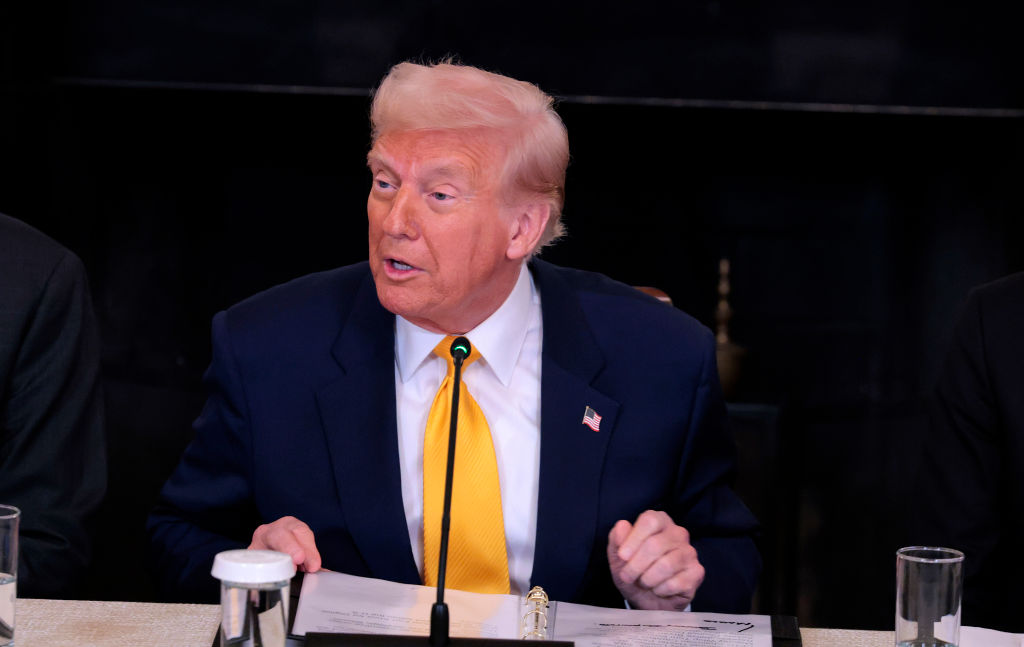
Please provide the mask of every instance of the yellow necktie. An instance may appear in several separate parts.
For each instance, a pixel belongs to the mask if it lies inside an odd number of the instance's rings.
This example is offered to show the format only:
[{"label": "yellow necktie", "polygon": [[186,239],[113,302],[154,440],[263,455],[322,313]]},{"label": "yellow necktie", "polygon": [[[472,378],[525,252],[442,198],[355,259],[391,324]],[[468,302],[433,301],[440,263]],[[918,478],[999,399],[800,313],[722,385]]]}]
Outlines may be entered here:
[{"label": "yellow necktie", "polygon": [[[460,392],[452,491],[451,522],[448,549],[446,587],[482,593],[509,593],[510,587],[498,472],[494,448],[487,422],[477,403],[462,384]],[[448,336],[434,349],[434,353],[447,360],[448,368],[429,413],[425,433],[423,468],[424,584],[436,587],[437,579],[451,406],[454,376],[454,362],[449,351],[455,336]],[[463,364],[463,369],[481,357],[474,346]]]}]

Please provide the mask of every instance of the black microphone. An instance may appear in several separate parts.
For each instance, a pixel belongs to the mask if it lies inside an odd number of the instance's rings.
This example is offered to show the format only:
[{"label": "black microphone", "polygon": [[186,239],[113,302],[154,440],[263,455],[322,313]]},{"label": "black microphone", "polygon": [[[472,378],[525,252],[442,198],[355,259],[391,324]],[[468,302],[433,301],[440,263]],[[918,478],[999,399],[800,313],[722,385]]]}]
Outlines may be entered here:
[{"label": "black microphone", "polygon": [[461,369],[464,361],[471,353],[471,345],[468,339],[461,336],[454,339],[449,349],[454,365],[453,388],[450,421],[440,542],[438,561],[437,598],[431,610],[430,643],[432,647],[445,647],[449,641],[449,613],[444,597],[450,525],[450,513],[459,403],[461,387]]}]

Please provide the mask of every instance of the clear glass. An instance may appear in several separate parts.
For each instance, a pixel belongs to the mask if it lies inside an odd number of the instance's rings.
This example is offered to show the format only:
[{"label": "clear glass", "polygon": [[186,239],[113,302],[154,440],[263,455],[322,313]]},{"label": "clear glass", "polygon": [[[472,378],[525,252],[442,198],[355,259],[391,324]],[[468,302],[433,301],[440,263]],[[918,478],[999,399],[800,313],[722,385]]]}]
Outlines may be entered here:
[{"label": "clear glass", "polygon": [[915,546],[902,548],[897,551],[895,642],[898,647],[957,647],[959,643],[964,554],[957,550],[948,548]]},{"label": "clear glass", "polygon": [[20,509],[7,505],[0,505],[0,647],[14,645],[15,623],[15,609],[17,578]]},{"label": "clear glass", "polygon": [[222,618],[220,634],[221,647],[284,647],[286,643],[289,617],[290,580],[260,584],[221,582],[221,604]]}]

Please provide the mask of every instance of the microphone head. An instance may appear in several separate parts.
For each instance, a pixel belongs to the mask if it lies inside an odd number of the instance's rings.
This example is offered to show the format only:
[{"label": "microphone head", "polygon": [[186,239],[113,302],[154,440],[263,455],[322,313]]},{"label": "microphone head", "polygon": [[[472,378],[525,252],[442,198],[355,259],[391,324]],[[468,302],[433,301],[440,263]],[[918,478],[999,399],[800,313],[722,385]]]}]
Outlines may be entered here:
[{"label": "microphone head", "polygon": [[455,360],[463,360],[471,354],[471,345],[467,337],[459,336],[452,343],[450,349],[450,353]]}]

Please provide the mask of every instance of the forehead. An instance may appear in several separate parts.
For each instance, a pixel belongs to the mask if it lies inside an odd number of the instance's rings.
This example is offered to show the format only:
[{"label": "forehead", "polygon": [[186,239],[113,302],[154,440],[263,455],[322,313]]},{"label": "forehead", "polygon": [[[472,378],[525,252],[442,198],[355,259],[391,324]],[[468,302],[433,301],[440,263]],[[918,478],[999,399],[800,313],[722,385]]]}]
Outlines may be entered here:
[{"label": "forehead", "polygon": [[381,165],[401,174],[444,174],[495,177],[504,159],[505,145],[499,134],[491,130],[473,129],[469,130],[416,130],[387,133],[379,137],[368,155],[368,161],[371,167]]}]

